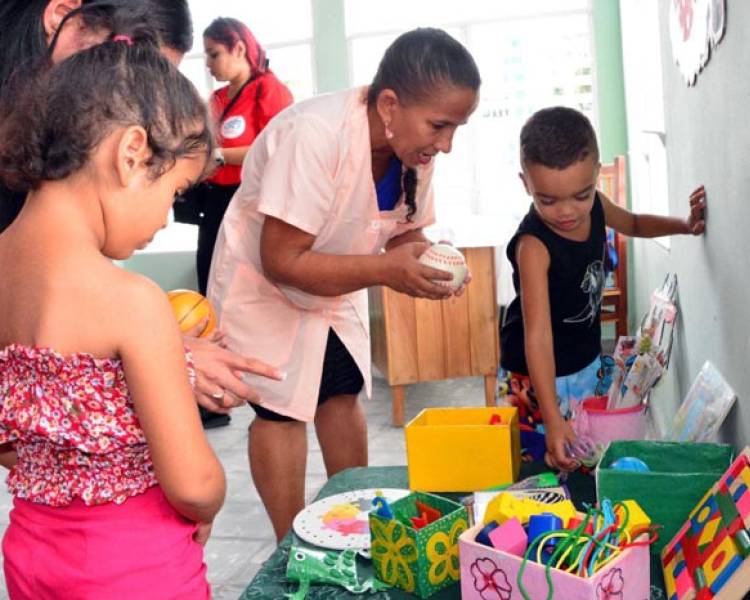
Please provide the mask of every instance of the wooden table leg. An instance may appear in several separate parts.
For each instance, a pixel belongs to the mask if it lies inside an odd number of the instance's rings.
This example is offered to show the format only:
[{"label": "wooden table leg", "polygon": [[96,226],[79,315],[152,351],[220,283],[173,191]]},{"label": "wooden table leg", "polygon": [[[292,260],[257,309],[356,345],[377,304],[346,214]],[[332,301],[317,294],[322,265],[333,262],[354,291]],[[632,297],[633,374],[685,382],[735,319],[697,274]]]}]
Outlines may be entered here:
[{"label": "wooden table leg", "polygon": [[405,390],[403,385],[396,385],[391,386],[392,396],[392,423],[394,427],[403,427],[405,423]]},{"label": "wooden table leg", "polygon": [[485,375],[484,379],[485,397],[486,407],[492,407],[496,406],[496,396],[495,391],[496,383],[497,379],[495,375]]}]

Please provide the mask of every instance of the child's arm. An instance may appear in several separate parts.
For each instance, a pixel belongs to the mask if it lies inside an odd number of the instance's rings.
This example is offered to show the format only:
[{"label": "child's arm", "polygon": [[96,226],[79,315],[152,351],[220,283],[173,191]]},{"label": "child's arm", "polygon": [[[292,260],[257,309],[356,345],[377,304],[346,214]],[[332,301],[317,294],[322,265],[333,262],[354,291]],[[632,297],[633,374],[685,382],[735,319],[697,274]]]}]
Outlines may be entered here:
[{"label": "child's arm", "polygon": [[600,193],[604,209],[606,225],[625,235],[633,237],[649,238],[677,234],[689,234],[698,235],[704,232],[705,226],[704,214],[705,206],[705,190],[702,185],[690,194],[690,214],[686,219],[646,214],[635,214],[619,206]]},{"label": "child's arm", "polygon": [[541,410],[545,428],[545,442],[554,467],[569,470],[576,469],[576,462],[566,455],[565,442],[575,442],[575,436],[569,424],[563,419],[558,407],[555,380],[555,363],[553,345],[553,336],[550,313],[549,293],[547,279],[550,260],[549,254],[544,244],[535,237],[526,235],[521,237],[516,248],[516,260],[519,269],[526,359],[530,378]]},{"label": "child's arm", "polygon": [[16,451],[13,447],[12,443],[7,443],[0,445],[0,465],[6,469],[10,469],[14,467],[18,459]]},{"label": "child's arm", "polygon": [[210,523],[223,503],[225,492],[225,479],[223,470],[204,434],[188,377],[182,340],[166,296],[153,282],[132,273],[124,273],[130,280],[127,285],[128,296],[120,302],[122,315],[127,315],[120,337],[119,355],[122,359],[126,380],[151,454],[157,479],[166,497],[178,512],[188,519],[200,523]]}]

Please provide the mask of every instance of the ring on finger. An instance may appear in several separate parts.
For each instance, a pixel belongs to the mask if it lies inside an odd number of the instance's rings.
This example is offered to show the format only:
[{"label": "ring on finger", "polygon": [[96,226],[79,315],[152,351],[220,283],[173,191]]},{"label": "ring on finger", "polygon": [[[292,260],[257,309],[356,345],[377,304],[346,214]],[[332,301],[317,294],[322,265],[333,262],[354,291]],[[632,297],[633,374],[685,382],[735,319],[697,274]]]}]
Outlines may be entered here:
[{"label": "ring on finger", "polygon": [[225,390],[222,389],[218,391],[211,394],[211,397],[216,400],[221,400],[224,398],[225,394]]}]

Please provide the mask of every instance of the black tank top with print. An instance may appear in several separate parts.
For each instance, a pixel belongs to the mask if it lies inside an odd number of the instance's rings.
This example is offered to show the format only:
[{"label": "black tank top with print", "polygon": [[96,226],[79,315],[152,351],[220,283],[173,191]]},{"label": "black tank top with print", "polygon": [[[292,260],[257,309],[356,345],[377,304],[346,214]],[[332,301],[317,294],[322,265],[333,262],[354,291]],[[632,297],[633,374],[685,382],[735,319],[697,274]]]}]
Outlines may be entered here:
[{"label": "black tank top with print", "polygon": [[522,235],[531,235],[539,239],[549,251],[550,261],[548,282],[556,377],[578,372],[592,362],[601,351],[600,308],[605,279],[606,233],[603,207],[597,191],[591,213],[591,230],[588,240],[579,242],[566,239],[551,230],[536,213],[533,204],[507,247],[507,255],[513,267],[513,280],[516,296],[508,308],[506,319],[501,331],[501,365],[505,370],[528,375],[525,353],[524,328],[520,298],[520,277],[515,255],[517,242]]}]

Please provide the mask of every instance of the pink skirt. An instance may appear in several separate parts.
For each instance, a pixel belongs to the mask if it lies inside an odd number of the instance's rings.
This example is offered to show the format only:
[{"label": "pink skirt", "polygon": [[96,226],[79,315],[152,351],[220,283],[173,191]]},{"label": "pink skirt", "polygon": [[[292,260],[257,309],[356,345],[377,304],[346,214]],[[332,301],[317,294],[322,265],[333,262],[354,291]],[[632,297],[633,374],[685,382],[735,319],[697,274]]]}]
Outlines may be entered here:
[{"label": "pink skirt", "polygon": [[50,507],[16,498],[2,545],[7,590],[11,600],[32,599],[111,600],[126,599],[207,599],[211,596],[203,560],[203,547],[192,540],[197,526],[181,517],[167,501],[158,485],[120,505],[110,504],[88,507],[78,498],[68,507]]}]

